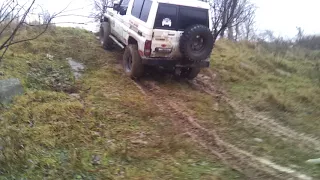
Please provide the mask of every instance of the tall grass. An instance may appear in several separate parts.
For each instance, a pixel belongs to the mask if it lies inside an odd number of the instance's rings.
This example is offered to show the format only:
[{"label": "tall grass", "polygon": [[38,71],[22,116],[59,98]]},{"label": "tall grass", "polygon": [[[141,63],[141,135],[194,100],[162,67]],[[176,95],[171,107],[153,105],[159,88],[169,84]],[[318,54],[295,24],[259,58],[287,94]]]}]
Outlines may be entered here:
[{"label": "tall grass", "polygon": [[319,135],[320,124],[319,120],[320,114],[319,106],[320,98],[320,73],[319,69],[320,55],[319,57],[320,50],[312,50],[297,46],[293,46],[289,43],[269,43],[265,42],[261,43],[241,42],[237,43],[221,40],[217,45],[212,57],[213,69],[221,75],[222,83],[229,92],[235,97],[247,103],[251,104],[251,106],[259,111],[267,112],[274,117],[281,120],[285,124],[290,125],[302,131]]}]

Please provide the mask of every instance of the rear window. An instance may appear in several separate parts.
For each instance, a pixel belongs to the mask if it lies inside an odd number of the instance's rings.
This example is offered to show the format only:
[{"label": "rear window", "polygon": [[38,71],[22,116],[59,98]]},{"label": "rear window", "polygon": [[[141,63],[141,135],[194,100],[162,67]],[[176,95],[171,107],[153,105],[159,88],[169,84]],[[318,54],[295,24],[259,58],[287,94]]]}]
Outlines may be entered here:
[{"label": "rear window", "polygon": [[[159,5],[155,22],[155,28],[160,29],[167,29],[174,30],[178,27],[177,22],[177,13],[178,9],[177,6],[173,5],[163,4],[159,4]],[[170,21],[165,21],[168,20]]]},{"label": "rear window", "polygon": [[158,9],[154,27],[156,29],[178,30],[184,30],[190,26],[196,24],[201,24],[206,26],[209,27],[209,22],[208,11],[207,9],[203,9],[191,7],[181,6],[168,4],[164,4],[160,3]]}]

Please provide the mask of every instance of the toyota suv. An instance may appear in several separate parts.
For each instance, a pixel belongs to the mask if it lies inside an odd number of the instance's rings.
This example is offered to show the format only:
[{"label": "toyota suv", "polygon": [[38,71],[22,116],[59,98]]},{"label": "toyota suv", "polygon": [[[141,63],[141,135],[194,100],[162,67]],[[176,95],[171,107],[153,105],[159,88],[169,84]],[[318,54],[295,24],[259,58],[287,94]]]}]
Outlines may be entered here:
[{"label": "toyota suv", "polygon": [[209,57],[214,45],[211,29],[212,24],[209,4],[198,0],[121,0],[121,1],[106,9],[101,20],[100,33],[100,40],[102,45],[105,49],[110,50],[116,45],[124,49],[123,62],[123,67],[126,75],[132,78],[138,78],[142,76],[147,65],[157,66],[172,69],[182,77],[192,79],[196,77],[202,68],[209,67]]}]

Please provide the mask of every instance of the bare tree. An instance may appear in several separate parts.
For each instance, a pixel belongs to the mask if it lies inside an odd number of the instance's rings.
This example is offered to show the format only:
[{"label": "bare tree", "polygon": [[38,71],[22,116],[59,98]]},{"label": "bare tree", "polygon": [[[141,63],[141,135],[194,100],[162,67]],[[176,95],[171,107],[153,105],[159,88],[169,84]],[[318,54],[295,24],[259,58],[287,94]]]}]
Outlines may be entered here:
[{"label": "bare tree", "polygon": [[237,28],[236,29],[236,33],[240,33],[240,24],[245,22],[248,17],[248,7],[251,7],[251,2],[250,4],[248,0],[203,0],[210,3],[212,15],[213,29],[212,28],[214,39],[215,42],[219,36],[224,37],[225,33],[226,30],[229,29],[228,34],[229,38],[234,39],[234,27],[239,27]]},{"label": "bare tree", "polygon": [[102,15],[106,12],[106,8],[109,7],[111,7],[115,1],[116,0],[93,0],[94,8],[93,12],[91,16],[97,21],[99,21],[102,17]]},{"label": "bare tree", "polygon": [[52,17],[49,11],[47,10],[42,10],[41,14],[40,12],[39,15],[39,23],[46,24],[50,23],[50,22],[52,18]]},{"label": "bare tree", "polygon": [[[42,24],[38,23],[39,24],[31,24],[27,23],[27,17],[33,17],[37,14],[32,11],[35,11],[35,0],[30,0],[23,4],[21,4],[19,0],[4,0],[4,2],[0,3],[0,53],[1,51],[0,58],[0,62],[1,62],[5,54],[10,46],[20,43],[36,39],[46,32],[48,28],[52,23],[53,19],[57,17],[63,13],[68,7],[57,13],[51,15],[47,10],[42,14],[38,16],[42,18]],[[16,39],[16,36],[22,27],[35,26],[41,27],[41,29],[37,34],[32,37],[30,37],[23,39]]]},{"label": "bare tree", "polygon": [[236,14],[237,14],[236,9],[236,8],[238,4],[238,0],[214,0],[211,2],[211,8],[213,19],[212,18],[213,24],[213,32],[214,40],[216,40],[221,33],[221,36],[224,36],[224,33],[230,23],[231,25],[233,21]]},{"label": "bare tree", "polygon": [[[246,34],[243,36],[247,37],[244,39],[249,39],[250,34],[253,32],[254,21],[255,17],[255,12],[256,8],[250,1],[246,0],[239,0],[235,10],[236,12],[234,15],[233,19],[228,26],[228,38],[231,40],[238,40],[238,39],[242,34]],[[234,27],[235,29],[236,35],[236,39],[234,36]],[[244,32],[241,32],[240,29],[244,29]],[[246,28],[240,28],[244,26]]]},{"label": "bare tree", "polygon": [[254,37],[255,30],[254,25],[255,27],[255,15],[256,7],[252,5],[253,6],[249,6],[247,12],[246,10],[247,18],[244,22],[245,34],[245,39],[248,40],[249,40],[249,39]]},{"label": "bare tree", "polygon": [[[228,28],[228,38],[230,39],[234,39],[234,28],[236,28],[235,32],[237,33],[236,36],[239,36],[241,27],[243,23],[245,23],[249,18],[254,19],[255,8],[252,3],[249,2],[249,0],[204,0],[205,2],[209,2],[211,7],[212,14],[213,30],[214,40],[216,40],[219,36],[223,37],[225,36],[225,32]],[[253,25],[253,23],[249,24]]]},{"label": "bare tree", "polygon": [[273,31],[269,30],[266,30],[260,34],[259,37],[260,41],[262,41],[271,42],[276,40],[276,38]]},{"label": "bare tree", "polygon": [[296,27],[297,31],[298,31],[296,37],[296,42],[298,43],[303,39],[304,35],[304,30],[300,27]]}]

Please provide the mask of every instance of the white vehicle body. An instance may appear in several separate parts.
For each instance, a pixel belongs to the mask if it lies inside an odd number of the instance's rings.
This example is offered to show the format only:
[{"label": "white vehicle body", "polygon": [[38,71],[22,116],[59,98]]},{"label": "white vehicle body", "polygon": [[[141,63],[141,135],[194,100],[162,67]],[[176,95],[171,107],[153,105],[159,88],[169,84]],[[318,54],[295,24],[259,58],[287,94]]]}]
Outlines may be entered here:
[{"label": "white vehicle body", "polygon": [[[211,19],[210,7],[209,4],[201,1],[194,0],[139,0],[147,3],[142,6],[148,6],[148,12],[140,12],[140,18],[135,16],[134,4],[136,0],[125,0],[121,2],[126,4],[127,8],[125,14],[124,14],[113,8],[108,8],[104,15],[103,21],[107,21],[111,27],[111,33],[119,42],[125,46],[131,43],[137,43],[140,56],[143,60],[147,59],[149,60],[153,58],[161,58],[164,60],[182,59],[182,56],[179,50],[179,40],[184,31],[176,29],[169,29],[155,28],[155,26],[159,4],[172,5],[177,5],[185,7],[191,7],[206,10],[203,12],[207,12],[208,19]],[[161,26],[171,28],[173,25],[172,19],[167,17],[162,19]],[[146,50],[146,43],[151,43],[151,49]],[[211,21],[207,22],[210,30],[212,26]]]}]

